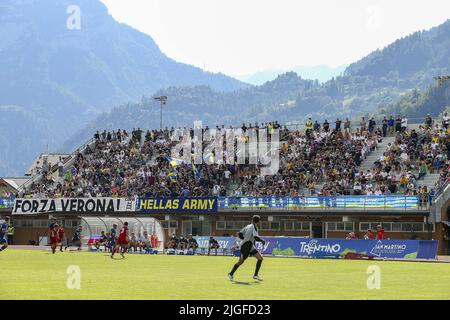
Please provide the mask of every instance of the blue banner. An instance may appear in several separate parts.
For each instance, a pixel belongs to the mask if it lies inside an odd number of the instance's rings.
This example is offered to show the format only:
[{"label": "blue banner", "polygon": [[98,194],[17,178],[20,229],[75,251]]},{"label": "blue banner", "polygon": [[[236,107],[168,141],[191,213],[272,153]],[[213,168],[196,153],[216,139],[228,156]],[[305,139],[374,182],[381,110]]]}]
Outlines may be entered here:
[{"label": "blue banner", "polygon": [[12,208],[14,205],[14,200],[16,199],[6,198],[0,198],[0,209],[8,208]]},{"label": "blue banner", "polygon": [[[233,237],[213,237],[218,241],[220,249],[226,249],[230,250],[235,245],[237,238]],[[209,246],[209,241],[210,237],[206,236],[196,236],[198,237],[194,237],[197,241],[199,245],[199,248],[208,248]]]},{"label": "blue banner", "polygon": [[437,254],[438,245],[438,241],[406,240],[361,240],[339,239],[327,239],[283,237],[263,237],[267,244],[258,243],[258,248],[263,254],[272,255],[294,256],[318,258],[323,257],[344,257],[348,254],[357,254],[369,257],[386,258],[423,259],[435,259]]},{"label": "blue banner", "polygon": [[343,196],[329,197],[309,196],[307,197],[219,197],[219,209],[246,208],[329,208],[344,209],[348,208],[371,209],[418,209],[420,199],[416,196]]},{"label": "blue banner", "polygon": [[139,211],[149,213],[182,213],[193,212],[191,213],[217,212],[218,208],[218,202],[216,197],[162,197],[160,198],[139,198],[137,201],[136,210]]},{"label": "blue banner", "polygon": [[[264,244],[257,242],[256,245],[257,249],[264,255],[283,256],[292,256],[316,258],[344,258],[348,255],[356,254],[367,257],[397,259],[435,259],[437,254],[438,246],[438,241],[420,240],[369,240],[327,239],[296,237],[261,237],[267,242]],[[233,237],[214,237],[218,241],[221,248],[225,248],[229,250],[235,245],[237,238]],[[200,247],[207,248],[209,243],[209,237],[196,237]]]},{"label": "blue banner", "polygon": [[[142,198],[137,200],[137,211],[152,212],[217,212],[218,209],[223,210],[238,208],[269,208],[273,209],[296,208],[308,208],[363,209],[379,209],[396,210],[419,209],[419,198],[416,196],[399,196],[348,196],[326,197],[313,196],[303,197],[195,197],[182,197]],[[14,199],[4,198],[0,198],[0,208],[10,208],[14,207]]]}]

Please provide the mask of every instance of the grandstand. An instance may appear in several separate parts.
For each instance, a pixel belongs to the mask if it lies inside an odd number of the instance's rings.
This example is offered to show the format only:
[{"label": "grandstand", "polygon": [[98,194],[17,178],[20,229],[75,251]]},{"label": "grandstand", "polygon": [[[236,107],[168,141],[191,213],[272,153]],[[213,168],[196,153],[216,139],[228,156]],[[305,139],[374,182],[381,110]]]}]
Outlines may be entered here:
[{"label": "grandstand", "polygon": [[[360,237],[369,229],[381,223],[389,239],[440,239],[439,253],[448,253],[449,221],[449,186],[450,130],[442,126],[440,118],[431,123],[410,124],[407,128],[385,132],[380,125],[356,126],[349,128],[319,126],[309,131],[298,125],[281,126],[274,122],[241,128],[244,133],[240,139],[247,143],[245,131],[254,128],[265,130],[269,136],[274,129],[280,129],[280,167],[275,175],[261,176],[261,164],[194,164],[173,160],[171,151],[177,142],[171,139],[176,130],[180,136],[193,136],[193,129],[186,128],[143,131],[139,129],[97,132],[92,138],[71,154],[61,157],[59,165],[55,164],[43,172],[39,170],[16,192],[5,197],[2,215],[11,214],[12,199],[76,199],[103,198],[124,199],[128,206],[118,205],[113,211],[103,210],[88,213],[99,215],[155,218],[161,221],[166,239],[172,233],[205,236],[233,235],[248,222],[249,216],[255,212],[262,216],[261,234],[267,236],[299,236],[319,238],[345,238],[349,232],[354,232]],[[12,212],[16,229],[16,243],[27,244],[47,234],[48,214],[57,215],[66,225],[70,237],[70,228],[85,221],[86,211],[76,206],[69,206],[55,212],[39,207],[38,212]],[[167,204],[167,199],[187,199],[198,198],[183,208]],[[148,207],[142,205],[146,199],[165,199],[159,204]],[[215,199],[214,204],[210,207],[200,205],[202,199]],[[209,128],[203,128],[203,134],[207,134]]]}]

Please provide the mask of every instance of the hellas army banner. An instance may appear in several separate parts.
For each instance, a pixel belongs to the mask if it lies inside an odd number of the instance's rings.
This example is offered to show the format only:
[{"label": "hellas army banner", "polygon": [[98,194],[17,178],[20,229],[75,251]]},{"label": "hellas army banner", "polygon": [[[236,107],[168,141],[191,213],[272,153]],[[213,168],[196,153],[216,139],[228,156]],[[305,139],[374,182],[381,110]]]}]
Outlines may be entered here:
[{"label": "hellas army banner", "polygon": [[171,213],[182,212],[186,213],[191,212],[209,212],[207,213],[217,212],[218,207],[217,204],[218,202],[216,197],[179,197],[175,198],[167,197],[163,197],[159,198],[139,198],[137,205],[137,210],[141,212],[152,213]]},{"label": "hellas army banner", "polygon": [[94,213],[101,212],[105,213],[122,212],[134,212],[136,199],[114,198],[68,198],[46,199],[32,199],[22,198],[20,199],[16,199],[14,203],[13,214],[25,214],[48,213],[60,212],[63,213]]}]

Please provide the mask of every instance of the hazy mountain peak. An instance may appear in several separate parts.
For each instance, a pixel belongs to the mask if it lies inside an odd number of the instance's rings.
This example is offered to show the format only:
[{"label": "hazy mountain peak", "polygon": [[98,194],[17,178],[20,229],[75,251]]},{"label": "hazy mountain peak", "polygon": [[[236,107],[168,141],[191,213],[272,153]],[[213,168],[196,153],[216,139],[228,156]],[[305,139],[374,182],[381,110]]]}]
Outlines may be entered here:
[{"label": "hazy mountain peak", "polygon": [[[6,138],[0,158],[0,174],[8,172],[10,176],[21,174],[33,157],[42,150],[47,142],[54,150],[65,140],[98,114],[129,101],[137,101],[144,95],[151,95],[164,87],[206,85],[218,91],[231,91],[248,87],[248,85],[225,75],[206,72],[197,67],[177,62],[163,54],[151,37],[125,24],[117,22],[109,13],[105,5],[98,0],[3,0],[0,4],[0,105],[18,105],[22,113],[27,112],[28,127],[35,129],[35,134],[28,135],[22,143],[16,144],[10,136],[16,132],[7,126],[0,128],[0,135]],[[21,153],[24,163],[19,163],[6,155],[10,152]],[[13,111],[0,108],[0,117],[11,117]],[[15,122],[21,122],[21,117],[13,118]]]},{"label": "hazy mountain peak", "polygon": [[287,72],[294,72],[304,79],[318,80],[320,82],[325,82],[343,73],[345,69],[348,65],[342,65],[335,68],[324,64],[314,66],[296,66],[289,69],[268,69],[259,71],[254,73],[250,75],[239,76],[238,79],[248,83],[256,85],[260,85],[268,81],[276,79],[280,74],[284,74]]}]

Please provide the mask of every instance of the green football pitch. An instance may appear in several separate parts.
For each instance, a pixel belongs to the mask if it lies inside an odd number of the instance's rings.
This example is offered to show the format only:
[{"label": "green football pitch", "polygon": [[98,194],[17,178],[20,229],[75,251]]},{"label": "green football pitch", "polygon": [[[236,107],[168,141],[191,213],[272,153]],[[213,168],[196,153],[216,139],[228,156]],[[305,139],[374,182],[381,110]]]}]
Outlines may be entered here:
[{"label": "green football pitch", "polygon": [[[0,299],[167,299],[171,300],[184,299],[378,299],[450,299],[450,265],[445,263],[434,263],[346,260],[305,259],[287,258],[265,258],[260,273],[265,281],[257,283],[252,278],[256,260],[250,257],[236,273],[234,283],[228,280],[227,273],[238,258],[218,256],[184,256],[127,254],[123,261],[119,256],[113,260],[105,253],[75,252],[58,252],[54,255],[47,251],[8,249],[0,253],[1,281]],[[369,265],[379,266],[380,288],[368,289],[368,278],[375,275],[367,273]],[[73,275],[67,273],[70,266],[78,266],[80,271],[80,289],[73,288]],[[377,283],[369,280],[373,284]]]}]

